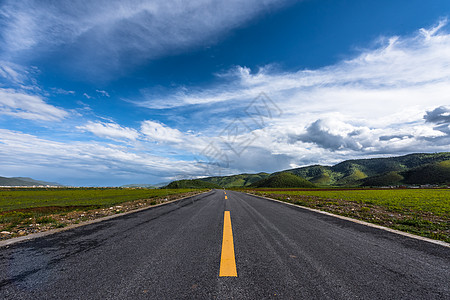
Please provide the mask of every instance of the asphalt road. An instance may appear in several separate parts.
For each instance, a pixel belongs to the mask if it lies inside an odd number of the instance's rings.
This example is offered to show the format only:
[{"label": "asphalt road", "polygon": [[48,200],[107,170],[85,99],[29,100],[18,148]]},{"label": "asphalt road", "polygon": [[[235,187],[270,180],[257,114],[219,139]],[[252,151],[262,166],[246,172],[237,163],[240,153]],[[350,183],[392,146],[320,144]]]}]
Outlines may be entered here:
[{"label": "asphalt road", "polygon": [[[271,298],[290,299],[450,299],[450,248],[402,236],[298,208],[228,190],[226,201],[222,190],[215,191],[174,203],[21,243],[0,249],[0,299],[267,299]],[[219,277],[224,219],[224,211],[230,211],[237,277]]]}]

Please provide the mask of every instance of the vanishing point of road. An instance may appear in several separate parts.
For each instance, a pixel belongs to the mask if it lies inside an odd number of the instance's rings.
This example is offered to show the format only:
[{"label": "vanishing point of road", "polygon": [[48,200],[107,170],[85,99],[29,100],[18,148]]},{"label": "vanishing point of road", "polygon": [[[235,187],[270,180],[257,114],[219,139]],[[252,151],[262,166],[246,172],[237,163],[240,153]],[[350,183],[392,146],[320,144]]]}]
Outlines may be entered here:
[{"label": "vanishing point of road", "polygon": [[450,299],[450,248],[292,206],[233,191],[213,190],[213,191],[176,202],[0,248],[0,299],[276,299]]}]

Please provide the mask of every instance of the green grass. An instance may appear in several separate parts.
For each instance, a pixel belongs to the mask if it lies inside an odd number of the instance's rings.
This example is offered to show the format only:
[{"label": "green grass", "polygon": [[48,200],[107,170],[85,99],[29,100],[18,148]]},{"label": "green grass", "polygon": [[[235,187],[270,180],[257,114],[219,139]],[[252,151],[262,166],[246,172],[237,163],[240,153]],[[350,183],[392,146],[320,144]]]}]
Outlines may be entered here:
[{"label": "green grass", "polygon": [[58,221],[54,219],[54,218],[46,216],[42,216],[44,217],[41,217],[37,219],[36,218],[36,223],[43,224],[45,224],[54,223]]},{"label": "green grass", "polygon": [[33,215],[32,213],[27,213],[12,211],[13,212],[8,212],[4,214],[0,215],[0,224],[7,224],[9,225],[3,229],[8,231],[17,226],[20,224],[30,224],[30,219],[32,219]]},{"label": "green grass", "polygon": [[22,209],[42,207],[51,207],[55,206],[60,207],[87,207],[98,208],[110,206],[130,201],[163,197],[170,195],[195,191],[191,189],[118,189],[112,188],[110,189],[91,188],[87,189],[0,189],[0,212],[12,211]]},{"label": "green grass", "polygon": [[62,216],[72,211],[86,211],[92,209],[104,208],[127,202],[131,202],[137,200],[149,199],[148,204],[153,205],[158,203],[157,199],[165,198],[171,195],[197,191],[193,189],[141,189],[103,188],[75,188],[71,189],[61,188],[54,189],[36,188],[31,189],[27,188],[22,189],[18,188],[5,188],[0,190],[0,229],[10,231],[23,228],[33,223],[49,226],[53,228],[61,228],[67,225],[60,222],[51,216],[55,214]]},{"label": "green grass", "polygon": [[372,204],[382,206],[394,211],[402,211],[406,209],[413,211],[417,211],[430,212],[442,216],[450,217],[450,189],[399,189],[373,190],[367,189],[365,190],[346,190],[324,191],[319,190],[315,191],[276,191],[276,193],[281,193],[287,195],[300,195],[313,196],[326,199],[340,199],[359,203]]}]

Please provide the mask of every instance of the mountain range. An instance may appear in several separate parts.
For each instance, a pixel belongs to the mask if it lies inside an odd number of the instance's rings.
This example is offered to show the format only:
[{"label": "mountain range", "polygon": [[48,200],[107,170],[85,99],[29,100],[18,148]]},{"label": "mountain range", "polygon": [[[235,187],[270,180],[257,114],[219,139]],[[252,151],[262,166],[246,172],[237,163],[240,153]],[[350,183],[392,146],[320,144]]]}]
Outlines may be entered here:
[{"label": "mountain range", "polygon": [[[450,152],[443,152],[441,153],[418,153],[395,157],[388,157],[367,159],[347,160],[332,166],[314,165],[280,171],[272,174],[267,173],[245,174],[200,178],[195,182],[202,181],[226,188],[239,187],[295,187],[310,187],[310,183],[316,186],[348,186],[352,187],[361,186],[381,186],[404,185],[446,185],[450,184]],[[278,176],[276,179],[266,180],[283,173],[289,173],[307,181],[298,180],[290,176]],[[194,182],[185,181],[182,182],[184,186],[195,186]]]},{"label": "mountain range", "polygon": [[10,177],[12,178],[5,177],[1,177],[0,175],[0,186],[21,186],[25,187],[38,186],[63,186],[59,184],[54,182],[49,182],[36,180],[28,177]]}]

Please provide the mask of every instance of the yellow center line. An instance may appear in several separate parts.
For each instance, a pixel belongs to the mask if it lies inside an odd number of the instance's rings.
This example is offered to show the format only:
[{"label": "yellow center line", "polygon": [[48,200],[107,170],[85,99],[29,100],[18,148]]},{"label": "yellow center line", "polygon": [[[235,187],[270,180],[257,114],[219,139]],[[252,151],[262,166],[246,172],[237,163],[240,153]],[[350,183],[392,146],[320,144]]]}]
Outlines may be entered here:
[{"label": "yellow center line", "polygon": [[224,211],[224,220],[223,237],[221,259],[219,277],[237,277],[237,273],[236,266],[233,239],[231,222],[230,211]]},{"label": "yellow center line", "polygon": [[227,196],[225,196],[225,199],[227,199]]}]

